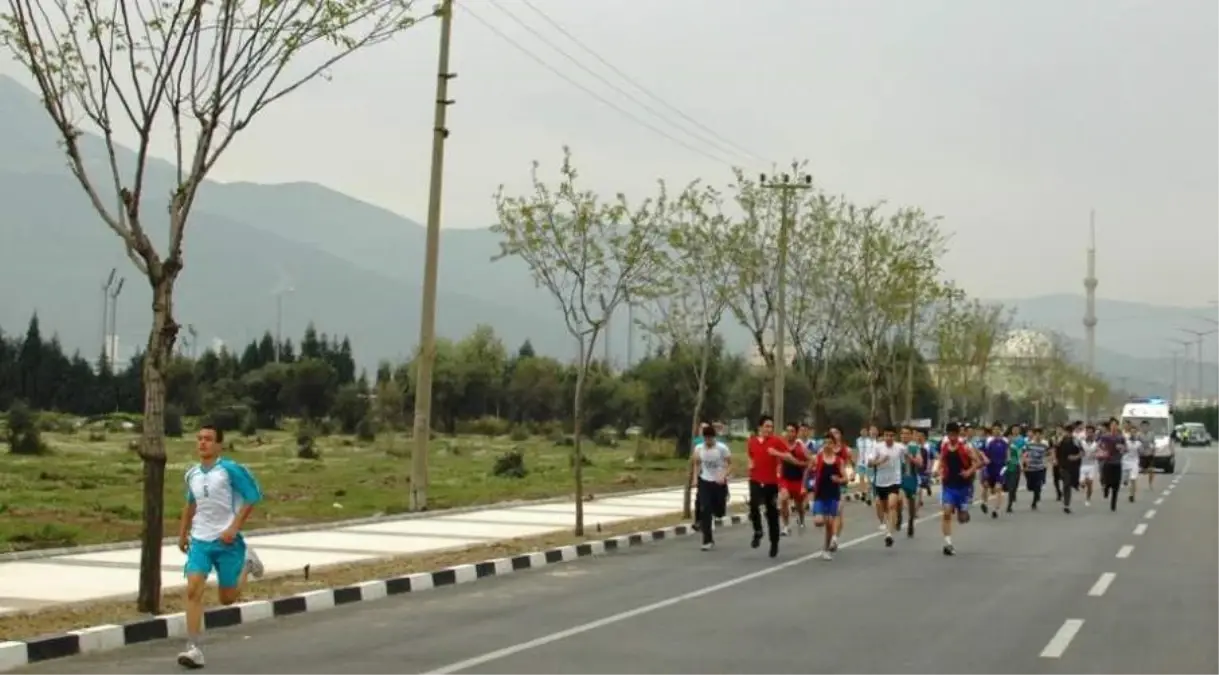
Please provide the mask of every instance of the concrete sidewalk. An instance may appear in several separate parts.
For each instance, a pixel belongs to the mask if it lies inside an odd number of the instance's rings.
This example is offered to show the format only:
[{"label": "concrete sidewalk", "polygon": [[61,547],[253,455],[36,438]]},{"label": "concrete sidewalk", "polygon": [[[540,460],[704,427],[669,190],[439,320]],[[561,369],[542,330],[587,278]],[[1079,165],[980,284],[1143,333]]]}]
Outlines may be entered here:
[{"label": "concrete sidewalk", "polygon": [[[269,575],[301,570],[305,565],[320,566],[357,562],[402,555],[432,553],[523,537],[542,535],[571,528],[574,521],[574,502],[513,505],[402,519],[308,531],[248,535],[247,542],[258,551]],[[0,614],[70,603],[134,595],[138,582],[140,548],[65,554],[42,558],[0,563]],[[683,489],[679,488],[587,501],[584,506],[586,524],[591,528],[637,518],[652,517],[681,511]],[[182,570],[184,555],[174,546],[163,547],[162,585],[166,591],[184,585]],[[734,483],[731,492],[732,503],[745,503],[748,491],[745,482]]]}]

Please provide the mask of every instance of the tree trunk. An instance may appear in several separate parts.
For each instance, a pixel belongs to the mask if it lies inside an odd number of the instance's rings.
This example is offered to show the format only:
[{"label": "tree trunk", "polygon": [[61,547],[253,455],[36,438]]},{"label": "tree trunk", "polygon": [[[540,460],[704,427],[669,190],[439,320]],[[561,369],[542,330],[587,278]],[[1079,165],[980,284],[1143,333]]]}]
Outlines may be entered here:
[{"label": "tree trunk", "polygon": [[[702,408],[706,395],[706,377],[709,366],[711,351],[711,341],[713,334],[713,330],[709,328],[704,336],[704,342],[697,377],[696,397],[693,411],[691,427],[697,435]],[[692,486],[694,479],[694,465],[692,460],[688,463],[687,479],[683,488],[683,495],[682,518],[690,518],[692,511]],[[690,459],[693,448],[687,448],[686,458]]]},{"label": "tree trunk", "polygon": [[579,365],[577,373],[573,405],[573,429],[574,437],[573,460],[573,474],[575,485],[575,520],[574,535],[578,537],[584,536],[583,481],[582,422],[582,398],[588,365],[586,355],[591,351],[593,344],[588,344],[586,349],[585,339],[582,335],[579,339]]},{"label": "tree trunk", "polygon": [[868,424],[872,424],[876,420],[878,404],[878,393],[877,376],[875,370],[869,370],[869,380],[868,384],[869,396],[869,415]]},{"label": "tree trunk", "polygon": [[153,322],[143,363],[144,409],[140,454],[143,464],[143,529],[141,541],[140,577],[137,604],[138,611],[159,615],[161,602],[162,544],[164,536],[164,492],[166,457],[164,430],[164,411],[166,403],[165,373],[171,359],[178,329],[173,317],[172,296],[176,272],[167,272],[151,280],[153,295]]}]

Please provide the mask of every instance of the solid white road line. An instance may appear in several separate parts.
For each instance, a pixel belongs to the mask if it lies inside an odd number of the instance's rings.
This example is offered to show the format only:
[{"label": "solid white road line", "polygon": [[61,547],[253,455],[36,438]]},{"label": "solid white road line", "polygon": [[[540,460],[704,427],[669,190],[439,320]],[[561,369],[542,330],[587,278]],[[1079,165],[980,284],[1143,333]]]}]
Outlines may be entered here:
[{"label": "solid white road line", "polygon": [[1118,551],[1115,557],[1120,559],[1124,559],[1129,558],[1132,553],[1135,547],[1131,545],[1123,545]]},{"label": "solid white road line", "polygon": [[1146,531],[1148,527],[1146,523],[1140,523],[1134,528],[1133,533],[1134,536],[1142,536]]},{"label": "solid white road line", "polygon": [[1071,642],[1084,624],[1084,620],[1080,619],[1067,619],[1057,632],[1042,651],[1040,655],[1041,658],[1060,658],[1069,646]]},{"label": "solid white road line", "polygon": [[[534,649],[572,637],[647,614],[690,600],[731,588],[821,558],[819,551],[751,573],[694,591],[679,595],[556,632],[457,662],[441,666],[429,671],[427,675],[446,675],[463,671]],[[881,537],[883,533],[878,531],[839,544],[839,550]],[[940,519],[938,512],[933,515],[920,518],[915,521],[919,523]]]},{"label": "solid white road line", "polygon": [[1091,588],[1088,593],[1089,596],[1094,597],[1102,597],[1112,582],[1113,582],[1117,574],[1109,572],[1106,572],[1101,575],[1097,581]]},{"label": "solid white road line", "polygon": [[1149,509],[1144,515],[1144,519],[1149,520],[1154,518],[1156,514],[1156,509]]},{"label": "solid white road line", "polygon": [[1154,501],[1155,506],[1156,505],[1162,505],[1164,501],[1164,498],[1159,498]]}]

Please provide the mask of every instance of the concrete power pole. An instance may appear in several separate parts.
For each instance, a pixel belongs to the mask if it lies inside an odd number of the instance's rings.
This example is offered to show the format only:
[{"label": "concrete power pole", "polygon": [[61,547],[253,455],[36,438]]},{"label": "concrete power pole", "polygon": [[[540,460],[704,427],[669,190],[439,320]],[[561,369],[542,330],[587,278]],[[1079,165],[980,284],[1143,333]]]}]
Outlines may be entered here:
[{"label": "concrete power pole", "polygon": [[[772,404],[775,430],[781,434],[784,426],[785,396],[787,324],[786,319],[786,275],[789,231],[795,218],[796,207],[790,201],[796,191],[812,188],[812,176],[807,174],[794,176],[784,173],[769,180],[765,174],[760,175],[760,184],[764,189],[779,190],[781,209],[778,242],[778,262],[777,301],[774,355],[775,362]],[[793,162],[793,172],[798,172],[799,166]]]},{"label": "concrete power pole", "polygon": [[106,281],[102,286],[102,300],[101,349],[100,354],[99,373],[109,360],[108,357],[109,350],[108,345],[108,318],[109,294],[114,282],[117,271],[116,267],[111,269]]},{"label": "concrete power pole", "polygon": [[[1098,283],[1096,276],[1096,248],[1095,225],[1095,210],[1090,212],[1090,236],[1086,262],[1087,267],[1084,285],[1086,296],[1086,308],[1083,322],[1086,337],[1085,354],[1087,371],[1090,378],[1095,378],[1096,327],[1097,321],[1095,310],[1095,296]],[[1093,420],[1091,394],[1086,394],[1084,402],[1084,420]]]},{"label": "concrete power pole", "polygon": [[428,465],[434,360],[435,356],[435,322],[444,155],[445,143],[450,131],[446,127],[447,108],[455,102],[448,98],[448,84],[457,74],[449,72],[450,48],[453,12],[453,0],[444,0],[439,7],[441,22],[435,104],[431,167],[419,349],[416,364],[417,369],[409,502],[408,506],[411,511],[422,511],[427,509]]},{"label": "concrete power pole", "polygon": [[117,302],[126,278],[119,278],[117,283],[111,291],[109,307],[110,315],[110,321],[108,358],[112,371],[116,367],[118,351],[117,320]]}]

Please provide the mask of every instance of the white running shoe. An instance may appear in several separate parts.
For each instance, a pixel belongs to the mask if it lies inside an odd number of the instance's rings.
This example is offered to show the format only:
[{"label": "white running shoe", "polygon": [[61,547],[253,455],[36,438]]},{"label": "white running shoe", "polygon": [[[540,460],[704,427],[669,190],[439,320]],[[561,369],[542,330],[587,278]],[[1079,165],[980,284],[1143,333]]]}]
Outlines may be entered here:
[{"label": "white running shoe", "polygon": [[701,550],[704,551],[709,551],[713,550],[714,546],[714,543],[705,543],[701,545]]},{"label": "white running shoe", "polygon": [[781,531],[781,536],[785,537],[790,536],[790,527],[784,527]]},{"label": "white running shoe", "polygon": [[251,576],[257,579],[262,578],[265,573],[265,566],[253,548],[247,546],[246,551],[246,566]]},{"label": "white running shoe", "polygon": [[821,559],[826,561],[830,561],[834,558],[830,551],[822,551],[821,555]]},{"label": "white running shoe", "polygon": [[191,645],[187,650],[179,654],[177,658],[177,662],[181,667],[189,669],[199,669],[204,667],[205,661],[203,653],[197,646]]}]

